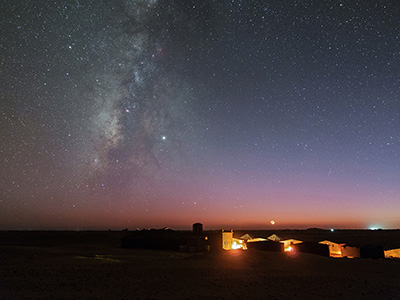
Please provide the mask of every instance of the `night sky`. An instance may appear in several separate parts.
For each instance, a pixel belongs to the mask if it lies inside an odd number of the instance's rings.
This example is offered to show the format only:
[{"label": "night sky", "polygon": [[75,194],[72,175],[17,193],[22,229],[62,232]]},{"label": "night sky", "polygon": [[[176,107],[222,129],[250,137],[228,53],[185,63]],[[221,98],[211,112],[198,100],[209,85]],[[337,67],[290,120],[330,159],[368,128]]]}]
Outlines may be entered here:
[{"label": "night sky", "polygon": [[24,1],[2,0],[0,4],[0,163],[0,229],[121,229],[170,227],[174,229],[189,229],[194,222],[202,222],[206,229],[231,228],[277,229],[282,228],[400,228],[400,3],[396,1],[254,1],[183,1],[138,0],[134,1]]}]

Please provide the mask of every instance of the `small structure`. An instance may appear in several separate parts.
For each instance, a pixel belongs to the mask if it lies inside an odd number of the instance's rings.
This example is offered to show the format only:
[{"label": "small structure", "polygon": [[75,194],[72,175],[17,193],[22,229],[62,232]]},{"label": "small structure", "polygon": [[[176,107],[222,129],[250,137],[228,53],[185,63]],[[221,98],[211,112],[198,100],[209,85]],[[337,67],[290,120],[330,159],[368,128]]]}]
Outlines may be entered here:
[{"label": "small structure", "polygon": [[203,233],[203,224],[201,223],[194,223],[192,226],[192,230],[194,235],[202,235]]},{"label": "small structure", "polygon": [[284,251],[286,252],[290,252],[293,251],[293,247],[291,246],[298,244],[303,243],[303,241],[293,239],[289,239],[287,240],[280,240],[280,243],[283,243],[284,247]]},{"label": "small structure", "polygon": [[359,258],[360,256],[360,248],[358,247],[352,246],[345,243],[336,243],[331,241],[325,240],[318,243],[328,245],[329,249],[329,255],[330,257],[339,258]]},{"label": "small structure", "polygon": [[208,238],[203,232],[203,225],[200,223],[194,223],[192,226],[192,232],[191,234],[186,236],[186,245],[182,245],[180,246],[180,250],[186,252],[186,251],[193,252],[199,252],[208,251],[210,250],[210,246],[208,243]]},{"label": "small structure", "polygon": [[227,250],[237,250],[239,249],[246,250],[247,248],[245,241],[242,239],[234,238],[233,235],[233,230],[227,231],[222,230],[222,249]]},{"label": "small structure", "polygon": [[360,258],[360,249],[359,247],[351,246],[347,244],[346,244],[341,247],[342,257],[347,258]]},{"label": "small structure", "polygon": [[329,249],[329,255],[330,257],[339,258],[343,257],[342,254],[342,247],[346,244],[341,244],[326,240],[319,242],[321,244],[328,245]]},{"label": "small structure", "polygon": [[225,250],[230,250],[232,249],[233,239],[233,230],[227,231],[222,230],[222,248]]},{"label": "small structure", "polygon": [[386,258],[396,258],[400,259],[400,248],[398,248],[396,249],[384,250],[385,259]]},{"label": "small structure", "polygon": [[278,242],[281,241],[281,238],[275,234],[270,235],[267,239],[269,240]]}]

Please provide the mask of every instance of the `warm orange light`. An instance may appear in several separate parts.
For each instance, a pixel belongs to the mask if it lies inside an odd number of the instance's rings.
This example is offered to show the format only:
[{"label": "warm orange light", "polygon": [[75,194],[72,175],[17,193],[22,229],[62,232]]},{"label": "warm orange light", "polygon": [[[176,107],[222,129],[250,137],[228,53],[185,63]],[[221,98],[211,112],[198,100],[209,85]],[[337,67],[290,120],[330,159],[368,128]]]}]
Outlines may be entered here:
[{"label": "warm orange light", "polygon": [[294,250],[291,246],[287,246],[289,247],[285,248],[285,252],[292,252]]},{"label": "warm orange light", "polygon": [[294,248],[290,246],[289,245],[286,249],[285,247],[285,252],[288,256],[288,257],[292,258],[296,258],[298,255],[298,253],[295,248]]},{"label": "warm orange light", "polygon": [[245,250],[247,249],[246,244],[243,243],[243,240],[237,240],[239,241],[234,240],[232,243],[231,249],[234,250],[238,250],[240,249]]},{"label": "warm orange light", "polygon": [[270,221],[271,225],[274,225],[276,223],[274,222],[276,221],[272,220]]}]

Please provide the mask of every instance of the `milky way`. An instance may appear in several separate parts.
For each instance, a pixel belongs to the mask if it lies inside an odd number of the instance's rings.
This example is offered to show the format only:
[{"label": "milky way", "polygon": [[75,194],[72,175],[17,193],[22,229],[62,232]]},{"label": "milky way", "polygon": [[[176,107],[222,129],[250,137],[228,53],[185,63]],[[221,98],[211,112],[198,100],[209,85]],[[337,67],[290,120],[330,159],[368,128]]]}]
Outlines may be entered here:
[{"label": "milky way", "polygon": [[195,221],[201,221],[211,227],[232,226],[267,228],[273,218],[276,226],[299,227],[313,226],[365,228],[369,226],[400,227],[400,104],[400,37],[399,4],[394,1],[375,3],[368,1],[349,3],[331,0],[322,2],[226,1],[69,1],[46,3],[4,1],[1,5],[1,131],[0,228],[111,228],[165,226],[185,228]]}]

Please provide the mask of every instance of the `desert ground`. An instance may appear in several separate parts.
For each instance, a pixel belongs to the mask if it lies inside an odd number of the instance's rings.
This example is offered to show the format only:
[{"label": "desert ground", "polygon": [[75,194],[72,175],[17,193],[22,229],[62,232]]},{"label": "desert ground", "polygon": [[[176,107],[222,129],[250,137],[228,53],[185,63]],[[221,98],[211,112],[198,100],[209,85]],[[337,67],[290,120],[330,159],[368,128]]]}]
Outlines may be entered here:
[{"label": "desert ground", "polygon": [[[0,299],[400,299],[400,260],[392,259],[337,259],[302,253],[291,257],[284,253],[255,250],[241,251],[214,251],[203,253],[185,253],[166,251],[127,249],[120,248],[119,240],[130,232],[0,232]],[[399,231],[391,234],[381,232],[386,241],[389,235],[398,239]],[[299,236],[313,233],[298,231]]]}]

